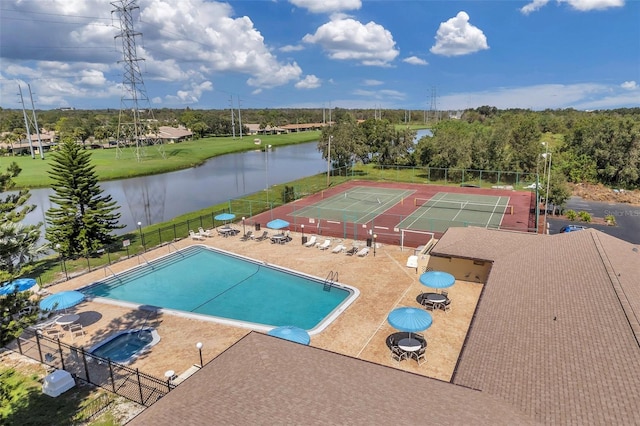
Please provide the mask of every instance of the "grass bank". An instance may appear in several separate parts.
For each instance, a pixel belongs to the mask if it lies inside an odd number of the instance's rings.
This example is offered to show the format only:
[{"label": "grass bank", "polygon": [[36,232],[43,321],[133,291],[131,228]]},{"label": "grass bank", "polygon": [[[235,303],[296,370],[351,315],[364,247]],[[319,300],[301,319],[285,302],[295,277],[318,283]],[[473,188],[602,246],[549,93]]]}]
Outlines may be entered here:
[{"label": "grass bank", "polygon": [[[254,142],[255,136],[246,136],[241,139],[228,137],[205,138],[200,140],[154,146],[144,147],[141,154],[141,161],[136,160],[134,148],[116,149],[97,149],[91,150],[92,162],[95,166],[98,179],[104,181],[158,174],[194,167],[204,163],[207,159],[226,154],[261,149],[264,145],[282,146],[317,141],[320,135],[320,131],[310,131],[278,135],[266,135],[260,136],[261,144],[257,146]],[[23,172],[15,179],[17,187],[28,188],[49,187],[51,183],[48,175],[51,165],[51,152],[46,152],[44,161],[39,158],[33,159],[29,156],[0,157],[0,167],[4,169],[14,160],[21,168]],[[160,152],[164,151],[164,158]]]}]

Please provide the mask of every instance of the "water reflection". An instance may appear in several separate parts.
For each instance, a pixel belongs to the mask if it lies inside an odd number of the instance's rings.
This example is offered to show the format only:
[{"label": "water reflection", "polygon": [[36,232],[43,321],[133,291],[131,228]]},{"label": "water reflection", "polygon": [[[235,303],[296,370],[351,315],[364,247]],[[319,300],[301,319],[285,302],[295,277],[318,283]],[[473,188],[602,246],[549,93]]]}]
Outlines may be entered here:
[{"label": "water reflection", "polygon": [[[212,158],[199,167],[164,174],[100,183],[106,194],[110,194],[120,207],[121,223],[127,226],[118,233],[123,233],[135,230],[139,221],[144,226],[169,220],[177,216],[265,189],[268,174],[268,181],[271,186],[324,172],[326,164],[317,148],[317,142],[303,144],[274,148],[267,152],[257,150]],[[44,212],[51,207],[49,195],[53,192],[49,189],[33,189],[30,204],[35,204],[37,208],[24,219],[27,225],[45,221]]]}]

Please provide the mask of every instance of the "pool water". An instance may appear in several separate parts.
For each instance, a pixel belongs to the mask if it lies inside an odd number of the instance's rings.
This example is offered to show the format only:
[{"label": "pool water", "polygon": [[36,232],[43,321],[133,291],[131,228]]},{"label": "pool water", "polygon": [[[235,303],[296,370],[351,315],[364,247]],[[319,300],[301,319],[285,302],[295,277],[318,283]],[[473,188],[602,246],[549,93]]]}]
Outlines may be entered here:
[{"label": "pool water", "polygon": [[332,320],[335,315],[345,309],[358,295],[357,289],[339,284],[326,291],[323,280],[203,246],[193,246],[94,284],[81,291],[91,297],[101,297],[123,301],[249,323],[258,326],[272,327],[286,325],[296,326],[308,330],[326,326],[326,321]]},{"label": "pool water", "polygon": [[140,330],[129,330],[121,332],[110,338],[109,338],[88,350],[92,354],[103,358],[107,358],[114,362],[122,363],[126,363],[130,361],[141,352],[157,342],[154,338],[157,334],[150,329],[144,329]]}]

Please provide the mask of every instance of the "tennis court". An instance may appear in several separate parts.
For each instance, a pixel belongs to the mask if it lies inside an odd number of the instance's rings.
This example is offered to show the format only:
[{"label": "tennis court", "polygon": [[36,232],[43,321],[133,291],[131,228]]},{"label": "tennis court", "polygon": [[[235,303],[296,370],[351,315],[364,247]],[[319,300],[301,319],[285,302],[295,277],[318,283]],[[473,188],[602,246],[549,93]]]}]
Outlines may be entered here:
[{"label": "tennis court", "polygon": [[477,226],[493,228],[500,228],[505,214],[513,214],[513,207],[509,204],[510,196],[497,196],[477,195],[442,192],[438,192],[431,198],[416,198],[412,200],[417,209],[396,226],[401,229],[416,230],[427,230],[435,232],[443,232],[448,228],[454,226]]},{"label": "tennis court", "polygon": [[413,202],[413,198],[407,198],[416,191],[388,188],[356,186],[336,195],[331,196],[313,204],[296,210],[290,214],[295,217],[320,218],[325,220],[343,223],[348,222],[358,224],[365,224],[387,211],[399,203]]}]

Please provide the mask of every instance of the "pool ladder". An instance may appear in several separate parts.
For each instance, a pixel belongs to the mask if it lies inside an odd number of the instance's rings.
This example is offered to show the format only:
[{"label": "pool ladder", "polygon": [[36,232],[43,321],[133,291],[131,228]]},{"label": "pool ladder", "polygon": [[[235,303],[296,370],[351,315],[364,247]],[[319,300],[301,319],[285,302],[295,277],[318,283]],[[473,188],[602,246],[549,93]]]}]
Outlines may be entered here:
[{"label": "pool ladder", "polygon": [[330,271],[327,277],[324,282],[323,290],[326,291],[330,291],[331,287],[338,281],[338,272],[336,271]]}]

